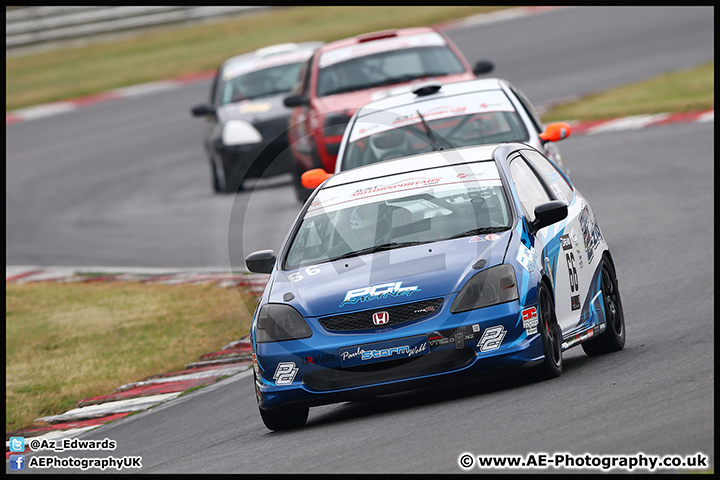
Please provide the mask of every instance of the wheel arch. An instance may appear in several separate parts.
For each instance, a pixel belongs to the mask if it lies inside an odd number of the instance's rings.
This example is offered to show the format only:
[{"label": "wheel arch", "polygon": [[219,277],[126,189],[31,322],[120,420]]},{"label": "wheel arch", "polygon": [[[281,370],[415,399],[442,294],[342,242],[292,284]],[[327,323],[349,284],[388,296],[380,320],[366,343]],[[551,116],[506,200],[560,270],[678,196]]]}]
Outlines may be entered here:
[{"label": "wheel arch", "polygon": [[616,282],[617,280],[617,271],[612,255],[609,250],[605,250],[602,255],[603,258],[608,260],[609,263],[612,269],[615,276]]}]

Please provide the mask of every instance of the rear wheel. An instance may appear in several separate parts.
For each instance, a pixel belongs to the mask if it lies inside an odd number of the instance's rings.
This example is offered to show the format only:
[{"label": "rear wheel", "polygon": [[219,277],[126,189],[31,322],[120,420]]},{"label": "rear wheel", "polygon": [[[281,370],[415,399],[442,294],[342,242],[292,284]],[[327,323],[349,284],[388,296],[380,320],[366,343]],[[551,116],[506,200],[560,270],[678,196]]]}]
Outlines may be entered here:
[{"label": "rear wheel", "polygon": [[544,380],[560,376],[562,372],[562,347],[561,349],[562,335],[561,330],[557,322],[552,295],[546,286],[541,284],[539,288],[538,296],[539,304],[539,318],[538,327],[542,341],[544,357],[543,363],[537,366],[521,371],[523,375],[533,380]]},{"label": "rear wheel", "polygon": [[626,333],[623,310],[619,292],[617,279],[614,268],[607,258],[603,258],[601,269],[601,289],[604,305],[606,324],[606,330],[600,335],[593,339],[582,344],[582,348],[587,355],[592,356],[618,351],[624,348]]},{"label": "rear wheel", "polygon": [[278,431],[302,427],[306,422],[309,412],[309,407],[304,408],[283,410],[266,410],[259,408],[262,420],[266,427],[271,430]]}]

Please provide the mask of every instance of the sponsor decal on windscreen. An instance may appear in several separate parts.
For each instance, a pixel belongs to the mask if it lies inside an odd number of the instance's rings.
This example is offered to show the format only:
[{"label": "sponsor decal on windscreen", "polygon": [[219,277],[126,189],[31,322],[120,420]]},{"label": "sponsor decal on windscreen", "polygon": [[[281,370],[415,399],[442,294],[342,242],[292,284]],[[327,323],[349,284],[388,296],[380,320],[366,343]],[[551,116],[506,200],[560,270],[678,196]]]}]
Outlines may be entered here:
[{"label": "sponsor decal on windscreen", "polygon": [[423,118],[426,122],[434,120],[469,115],[492,112],[514,112],[515,108],[505,94],[500,89],[474,93],[471,99],[468,95],[459,95],[455,97],[443,99],[443,103],[439,105],[422,107],[414,104],[396,107],[391,110],[374,112],[359,118],[352,129],[348,143],[352,143],[367,136],[410,125],[421,123]]},{"label": "sponsor decal on windscreen", "polygon": [[323,52],[318,63],[319,68],[323,68],[353,58],[384,52],[417,47],[438,46],[445,45],[446,43],[443,37],[437,33],[424,33],[426,34],[392,37],[375,40],[371,42],[355,44]]},{"label": "sponsor decal on windscreen", "polygon": [[[366,180],[322,189],[306,212],[305,218],[311,218],[316,215],[367,204],[381,200],[392,200],[406,197],[410,192],[414,195],[430,191],[435,192],[448,192],[457,188],[469,190],[478,186],[502,186],[497,168],[493,162],[478,162],[476,163],[444,167],[431,171],[421,177],[414,173],[393,175],[388,177]],[[486,235],[485,240],[497,239],[493,236],[489,238]]]}]

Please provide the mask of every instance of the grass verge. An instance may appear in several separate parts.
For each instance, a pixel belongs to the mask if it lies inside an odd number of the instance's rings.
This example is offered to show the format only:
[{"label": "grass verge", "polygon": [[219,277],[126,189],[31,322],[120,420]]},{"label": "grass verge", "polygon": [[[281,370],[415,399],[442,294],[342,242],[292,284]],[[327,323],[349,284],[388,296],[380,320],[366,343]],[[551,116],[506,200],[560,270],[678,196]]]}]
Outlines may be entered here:
[{"label": "grass verge", "polygon": [[118,88],[216,69],[224,60],[232,56],[277,43],[317,40],[328,42],[362,33],[391,28],[400,28],[433,24],[510,7],[466,6],[312,6],[308,7],[286,7],[253,13],[218,22],[154,30],[127,38],[99,42],[84,46],[16,57],[6,57],[6,112],[34,105],[92,94]]},{"label": "grass verge", "polygon": [[255,300],[250,297],[242,297],[237,289],[205,285],[155,285],[127,282],[106,283],[46,283],[6,284],[6,432],[26,426],[39,417],[59,414],[73,408],[77,400],[110,393],[120,385],[141,380],[151,375],[179,370],[202,355],[217,350],[248,333]]},{"label": "grass verge", "polygon": [[544,113],[542,117],[544,122],[576,120],[593,120],[622,117],[641,114],[676,113],[699,111],[714,108],[714,61],[688,70],[669,72],[651,79],[627,85],[614,89],[589,95],[574,101],[559,105]]}]

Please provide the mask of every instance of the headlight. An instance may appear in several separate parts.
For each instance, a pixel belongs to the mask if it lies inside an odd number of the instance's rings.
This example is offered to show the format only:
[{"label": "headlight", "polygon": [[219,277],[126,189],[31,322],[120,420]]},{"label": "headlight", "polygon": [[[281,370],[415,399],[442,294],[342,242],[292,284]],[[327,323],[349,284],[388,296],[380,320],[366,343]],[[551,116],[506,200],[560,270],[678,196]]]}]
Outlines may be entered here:
[{"label": "headlight", "polygon": [[312,335],[312,331],[303,318],[294,308],[288,305],[280,304],[266,304],[261,309],[258,315],[256,330],[256,341],[259,343],[265,343],[297,339],[307,338]]},{"label": "headlight", "polygon": [[330,113],[325,119],[323,127],[323,134],[326,136],[339,136],[343,135],[346,127],[350,119],[350,117],[344,114],[338,113]]},{"label": "headlight", "polygon": [[485,307],[518,299],[518,291],[513,266],[506,264],[502,264],[482,271],[473,276],[460,291],[450,308],[451,313],[457,313]]},{"label": "headlight", "polygon": [[241,145],[258,143],[262,141],[262,135],[249,123],[238,120],[231,120],[226,123],[223,129],[222,136],[223,145]]}]

